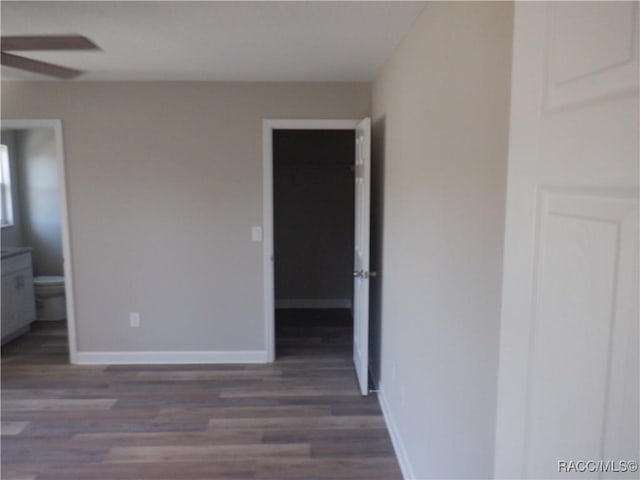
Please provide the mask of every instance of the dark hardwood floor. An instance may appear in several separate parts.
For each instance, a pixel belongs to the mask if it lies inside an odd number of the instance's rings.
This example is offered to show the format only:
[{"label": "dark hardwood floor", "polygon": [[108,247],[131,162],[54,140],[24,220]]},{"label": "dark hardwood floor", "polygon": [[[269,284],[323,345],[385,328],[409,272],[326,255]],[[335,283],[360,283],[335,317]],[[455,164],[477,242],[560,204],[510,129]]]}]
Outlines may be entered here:
[{"label": "dark hardwood floor", "polygon": [[2,480],[49,479],[71,480],[216,479],[350,479],[385,480],[400,479],[401,475],[375,394],[363,398],[359,395],[351,359],[351,322],[347,311],[279,311],[276,318],[277,360],[273,364],[229,365],[69,366],[64,325],[52,322],[35,324],[31,332],[2,348]]}]

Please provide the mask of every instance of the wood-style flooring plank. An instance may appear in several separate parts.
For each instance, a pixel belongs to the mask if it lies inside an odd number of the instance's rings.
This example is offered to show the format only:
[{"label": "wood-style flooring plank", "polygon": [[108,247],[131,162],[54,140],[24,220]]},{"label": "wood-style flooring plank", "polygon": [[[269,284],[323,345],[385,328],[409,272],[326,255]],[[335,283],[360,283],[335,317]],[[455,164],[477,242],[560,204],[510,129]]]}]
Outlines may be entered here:
[{"label": "wood-style flooring plank", "polygon": [[45,471],[40,471],[37,476],[37,480],[161,480],[249,480],[255,478],[256,464],[254,460],[239,459],[241,460],[221,460],[197,462],[147,463],[104,463],[99,465],[75,464],[57,464],[52,466]]},{"label": "wood-style flooring plank", "polygon": [[0,427],[0,434],[3,436],[11,436],[20,434],[30,422],[24,421],[6,421],[2,420]]},{"label": "wood-style flooring plank", "polygon": [[274,480],[297,479],[319,479],[335,480],[354,479],[387,480],[400,478],[397,463],[393,457],[380,458],[320,459],[313,458],[305,459],[261,459],[257,461],[256,472],[256,478]]},{"label": "wood-style flooring plank", "polygon": [[277,457],[294,458],[299,457],[310,458],[310,446],[306,444],[291,444],[253,444],[231,445],[187,445],[143,446],[119,446],[111,448],[107,457],[106,461],[116,463],[152,463],[185,462],[201,462],[206,460],[227,459],[241,459],[252,460],[265,457],[270,458]]},{"label": "wood-style flooring plank", "polygon": [[379,417],[369,415],[367,416],[344,416],[336,417],[332,416],[300,417],[273,417],[251,418],[220,418],[210,419],[208,424],[209,428],[231,428],[268,429],[292,429],[297,430],[316,429],[338,429],[343,428],[347,429],[360,428],[377,428],[384,427],[384,420]]},{"label": "wood-style flooring plank", "polygon": [[[237,445],[263,443],[263,431],[243,429],[244,430],[223,430],[198,432],[96,432],[75,434],[70,438],[69,442],[73,443],[77,442],[97,446],[129,445],[146,446],[185,445]],[[288,442],[292,444],[301,442]]]},{"label": "wood-style flooring plank", "polygon": [[292,405],[288,406],[274,405],[269,406],[234,406],[212,407],[202,407],[192,408],[186,411],[181,408],[163,408],[158,410],[157,417],[166,420],[170,419],[175,420],[191,418],[223,419],[228,420],[233,419],[283,417],[321,417],[331,415],[332,411],[332,407],[325,405]]},{"label": "wood-style flooring plank", "polygon": [[116,403],[117,399],[78,399],[68,398],[64,399],[58,398],[41,398],[39,399],[22,399],[18,400],[8,399],[3,401],[3,407],[10,411],[60,411],[76,411],[80,410],[85,412],[91,410],[108,410]]}]

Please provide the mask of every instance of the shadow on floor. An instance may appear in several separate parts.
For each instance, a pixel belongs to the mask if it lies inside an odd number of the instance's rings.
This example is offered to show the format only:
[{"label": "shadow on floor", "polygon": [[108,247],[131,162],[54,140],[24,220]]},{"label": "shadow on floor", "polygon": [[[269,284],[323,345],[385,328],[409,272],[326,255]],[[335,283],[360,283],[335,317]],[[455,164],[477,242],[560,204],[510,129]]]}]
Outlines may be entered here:
[{"label": "shadow on floor", "polygon": [[353,323],[350,310],[346,309],[277,309],[275,317],[276,355],[277,359],[293,356],[305,356],[340,357],[351,358],[352,354],[353,328]]}]

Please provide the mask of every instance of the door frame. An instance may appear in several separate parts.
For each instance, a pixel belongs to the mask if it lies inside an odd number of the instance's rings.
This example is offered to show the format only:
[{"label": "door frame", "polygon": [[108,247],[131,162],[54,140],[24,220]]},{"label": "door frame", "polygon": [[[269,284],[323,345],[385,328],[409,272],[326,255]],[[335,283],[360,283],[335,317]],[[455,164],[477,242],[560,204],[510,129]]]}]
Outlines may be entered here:
[{"label": "door frame", "polygon": [[274,251],[273,187],[273,130],[355,130],[357,126],[363,119],[263,119],[262,123],[263,133],[263,238],[264,304],[265,346],[267,362],[273,362],[275,358],[275,323],[274,318],[275,308],[274,263],[273,259]]},{"label": "door frame", "polygon": [[63,266],[67,316],[67,329],[70,364],[78,364],[77,353],[77,338],[76,331],[74,290],[69,219],[68,211],[67,178],[65,170],[65,162],[62,123],[61,119],[2,119],[1,129],[24,130],[36,128],[46,128],[53,129],[55,138],[55,151],[58,174],[59,195],[61,212],[61,225],[60,225],[62,240]]}]

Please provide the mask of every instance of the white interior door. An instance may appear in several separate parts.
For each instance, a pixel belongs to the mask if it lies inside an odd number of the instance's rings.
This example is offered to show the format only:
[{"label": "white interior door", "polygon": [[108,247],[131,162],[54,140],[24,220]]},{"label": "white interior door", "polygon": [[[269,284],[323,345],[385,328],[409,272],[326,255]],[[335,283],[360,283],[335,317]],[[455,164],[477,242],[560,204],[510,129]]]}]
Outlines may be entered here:
[{"label": "white interior door", "polygon": [[354,247],[354,266],[353,311],[354,329],[353,356],[360,389],[362,395],[368,395],[368,339],[369,317],[369,279],[372,274],[369,270],[370,230],[370,148],[371,126],[370,119],[366,118],[356,126],[355,175],[355,224]]},{"label": "white interior door", "polygon": [[495,478],[637,478],[637,472],[606,473],[606,464],[573,464],[587,471],[572,472],[569,461],[638,461],[638,133],[638,2],[516,2],[508,184],[495,465]]}]

